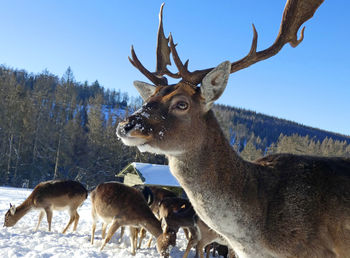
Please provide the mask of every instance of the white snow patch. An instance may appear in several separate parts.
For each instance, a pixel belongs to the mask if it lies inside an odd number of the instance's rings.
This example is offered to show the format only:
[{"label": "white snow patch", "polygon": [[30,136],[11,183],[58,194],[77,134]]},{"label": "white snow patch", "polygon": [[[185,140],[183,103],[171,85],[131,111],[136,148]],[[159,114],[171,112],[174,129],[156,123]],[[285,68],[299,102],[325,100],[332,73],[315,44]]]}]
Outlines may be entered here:
[{"label": "white snow patch", "polygon": [[176,179],[171,173],[168,165],[162,165],[146,163],[132,162],[132,166],[140,172],[145,179],[145,184],[160,185],[176,186],[180,186],[180,185]]}]

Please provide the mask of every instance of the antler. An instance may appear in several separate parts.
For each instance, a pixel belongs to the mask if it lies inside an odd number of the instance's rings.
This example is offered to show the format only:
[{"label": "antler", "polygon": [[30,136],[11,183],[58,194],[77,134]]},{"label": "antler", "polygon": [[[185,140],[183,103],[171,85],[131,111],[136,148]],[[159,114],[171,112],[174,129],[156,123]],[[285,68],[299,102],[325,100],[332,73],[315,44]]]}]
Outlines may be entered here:
[{"label": "antler", "polygon": [[163,18],[163,11],[164,3],[163,3],[160,10],[159,17],[159,25],[157,38],[157,42],[156,57],[157,55],[156,71],[153,73],[147,70],[141,63],[137,57],[134,50],[132,45],[131,50],[132,58],[129,57],[129,61],[139,70],[151,81],[156,85],[167,85],[167,78],[162,75],[167,75],[173,78],[180,78],[180,74],[175,74],[169,71],[166,66],[171,65],[170,58],[170,49],[168,45],[169,41],[169,38],[166,38],[164,34],[162,16]]},{"label": "antler", "polygon": [[[317,9],[325,0],[288,0],[285,6],[279,32],[275,41],[269,48],[257,52],[257,45],[258,35],[254,25],[253,26],[253,39],[249,53],[243,58],[231,64],[231,73],[244,69],[255,63],[269,58],[277,54],[282,49],[284,45],[288,43],[293,47],[295,47],[300,44],[304,37],[304,26],[302,29],[298,40],[297,33],[302,24],[312,17]],[[190,83],[196,85],[200,83],[207,73],[209,73],[213,68],[198,70],[191,72],[188,71],[188,60],[183,64],[179,57],[171,35],[166,39],[164,35],[162,19],[163,3],[159,15],[160,22],[158,32],[157,55],[157,65],[156,72],[152,73],[143,67],[137,58],[132,47],[132,53],[133,61],[129,57],[130,62],[144,74],[150,80],[157,85],[166,85],[167,79],[162,75],[167,75],[173,78],[182,78],[182,80]],[[166,66],[171,65],[170,60],[170,52],[172,53],[173,59],[178,71],[176,74],[170,72]],[[168,43],[171,45],[169,49]]]}]

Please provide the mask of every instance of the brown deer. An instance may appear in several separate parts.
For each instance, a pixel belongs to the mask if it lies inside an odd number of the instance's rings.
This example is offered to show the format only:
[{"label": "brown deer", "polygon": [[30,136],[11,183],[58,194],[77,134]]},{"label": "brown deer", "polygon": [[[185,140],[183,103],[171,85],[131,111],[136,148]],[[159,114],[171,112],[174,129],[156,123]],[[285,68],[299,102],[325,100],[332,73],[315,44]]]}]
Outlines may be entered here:
[{"label": "brown deer", "polygon": [[152,191],[153,197],[152,203],[151,201],[150,204],[149,204],[152,211],[158,219],[160,218],[159,215],[159,205],[165,197],[166,198],[173,198],[177,197],[175,193],[162,187],[158,186],[149,186],[149,189]]},{"label": "brown deer", "polygon": [[[137,185],[131,186],[136,189],[142,193],[147,203],[151,209],[154,215],[159,219],[159,204],[164,198],[169,197],[176,197],[175,193],[160,186],[149,186],[142,184]],[[146,237],[146,231],[143,227],[139,227],[129,226],[130,233],[130,237],[131,241],[136,248],[140,250],[143,239]],[[120,240],[125,232],[125,227],[121,227],[121,231]],[[147,243],[147,247],[150,248],[153,238],[151,237]],[[102,238],[104,238],[105,232],[105,226],[104,224],[102,234]]]},{"label": "brown deer", "polygon": [[191,235],[183,257],[187,258],[192,247],[196,247],[196,253],[198,253],[200,258],[204,257],[203,251],[205,246],[211,243],[216,242],[222,244],[227,245],[226,240],[216,232],[208,227],[196,214],[191,204],[188,200],[180,198],[165,198],[160,204],[159,211],[160,217],[162,221],[162,225],[163,233],[169,234],[171,232],[175,232],[174,235],[178,231],[180,227],[187,228]]},{"label": "brown deer", "polygon": [[[130,61],[136,67],[156,86],[137,81],[133,83],[146,103],[141,108],[118,125],[117,134],[126,145],[137,146],[139,150],[166,155],[169,161],[170,169],[186,192],[197,214],[208,226],[223,236],[240,257],[350,257],[350,158],[330,158],[284,154],[268,156],[254,162],[246,162],[233,150],[224,135],[211,109],[214,103],[224,91],[230,74],[275,55],[288,43],[294,47],[302,41],[305,29],[301,29],[301,37],[297,39],[297,33],[302,24],[313,16],[324,0],[288,0],[285,7],[278,35],[274,43],[265,50],[257,51],[257,33],[253,25],[254,38],[250,51],[244,58],[232,63],[226,61],[216,67],[192,72],[188,71],[188,61],[184,65],[178,55],[172,37],[164,38],[161,8],[158,35],[156,72],[152,73],[141,64],[132,48]],[[167,67],[170,62],[170,52],[178,69],[177,73],[170,72]],[[175,78],[181,78],[180,82],[174,85],[168,85],[165,75]]]},{"label": "brown deer", "polygon": [[74,181],[67,181],[53,180],[40,183],[37,185],[29,196],[22,204],[17,207],[10,204],[10,208],[5,215],[5,219],[4,226],[9,227],[13,226],[26,214],[33,209],[40,209],[41,211],[39,217],[38,223],[35,230],[38,230],[40,224],[45,213],[48,221],[48,230],[51,231],[51,224],[53,212],[55,210],[69,209],[70,219],[67,225],[64,229],[62,233],[66,233],[72,223],[74,222],[73,232],[76,230],[79,219],[79,215],[77,210],[87,198],[88,193],[84,186],[78,182]]},{"label": "brown deer", "polygon": [[[104,240],[100,249],[101,251],[112,237],[119,227],[123,226],[142,227],[146,229],[150,233],[157,238],[162,234],[161,224],[159,220],[154,216],[142,194],[136,189],[117,182],[107,182],[98,185],[91,193],[92,211],[92,225],[91,244],[94,244],[94,237],[97,219],[99,218],[103,221],[102,236]],[[168,241],[163,241],[156,246],[159,253],[166,255],[171,243]],[[130,235],[132,247],[132,253],[134,256],[136,247],[133,235],[133,228],[131,228],[131,233]],[[108,224],[111,224],[105,238],[104,237],[105,231]]]},{"label": "brown deer", "polygon": [[[159,218],[159,204],[164,198],[171,197],[176,197],[175,193],[160,186],[154,186],[156,185],[149,186],[142,184],[138,184],[138,185],[131,186],[136,189],[142,193],[150,208],[158,220]],[[134,227],[130,227],[131,240],[138,249],[140,249],[143,240],[146,236],[146,230],[143,228]],[[147,247],[150,248],[153,238],[151,237],[147,243]],[[125,229],[122,226],[121,238]]]},{"label": "brown deer", "polygon": [[[195,216],[195,222],[194,226],[196,230],[196,234],[192,234],[187,246],[183,258],[188,257],[188,255],[192,247],[196,247],[196,249],[198,253],[200,258],[204,258],[204,254],[203,251],[206,246],[214,242],[218,243],[218,244],[227,246],[228,244],[226,240],[220,235],[216,232],[210,228],[197,216]],[[230,258],[235,258],[234,251],[230,250]],[[209,257],[209,250],[207,250],[207,256],[205,257]]]}]

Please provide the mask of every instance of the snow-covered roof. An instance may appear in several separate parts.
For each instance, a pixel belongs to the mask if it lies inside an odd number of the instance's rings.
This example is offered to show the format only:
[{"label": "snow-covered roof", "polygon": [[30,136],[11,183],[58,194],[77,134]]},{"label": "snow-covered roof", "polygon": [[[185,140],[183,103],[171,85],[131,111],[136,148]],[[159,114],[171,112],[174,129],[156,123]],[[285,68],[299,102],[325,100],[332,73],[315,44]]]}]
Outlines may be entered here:
[{"label": "snow-covered roof", "polygon": [[145,184],[165,185],[170,186],[180,186],[180,185],[173,175],[172,175],[170,171],[169,166],[165,165],[159,165],[155,164],[143,163],[134,162],[130,164],[140,172],[145,179]]}]

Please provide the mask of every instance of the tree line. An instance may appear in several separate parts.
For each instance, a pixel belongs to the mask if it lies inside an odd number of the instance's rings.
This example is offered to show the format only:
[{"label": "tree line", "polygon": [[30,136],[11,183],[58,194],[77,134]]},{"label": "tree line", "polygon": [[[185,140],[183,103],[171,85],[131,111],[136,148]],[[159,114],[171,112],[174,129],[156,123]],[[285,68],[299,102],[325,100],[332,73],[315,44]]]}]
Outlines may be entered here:
[{"label": "tree line", "polygon": [[89,189],[101,182],[115,179],[114,175],[129,163],[136,160],[145,162],[164,163],[166,158],[152,155],[140,155],[135,148],[126,147],[117,138],[115,132],[117,124],[126,116],[142,104],[141,98],[129,98],[128,94],[117,91],[106,90],[96,81],[92,84],[76,82],[72,71],[69,67],[64,75],[60,78],[46,71],[34,75],[22,70],[15,70],[2,66],[0,72],[0,185],[7,185],[18,186],[27,185],[31,187],[42,181],[57,178],[74,179],[82,181]]},{"label": "tree line", "polygon": [[[0,66],[0,185],[23,186],[33,187],[39,182],[55,178],[72,179],[78,180],[90,188],[104,181],[115,180],[115,174],[132,161],[166,164],[165,156],[141,153],[135,148],[124,146],[117,138],[115,132],[119,122],[142,105],[142,99],[129,97],[127,93],[114,90],[106,90],[96,81],[90,84],[86,82],[82,83],[76,81],[70,67],[61,78],[46,71],[36,74]],[[235,108],[217,105],[215,111],[219,121],[233,147],[246,159],[253,160],[268,154],[280,152],[333,156],[350,156],[349,137],[310,128],[290,122]]]}]

